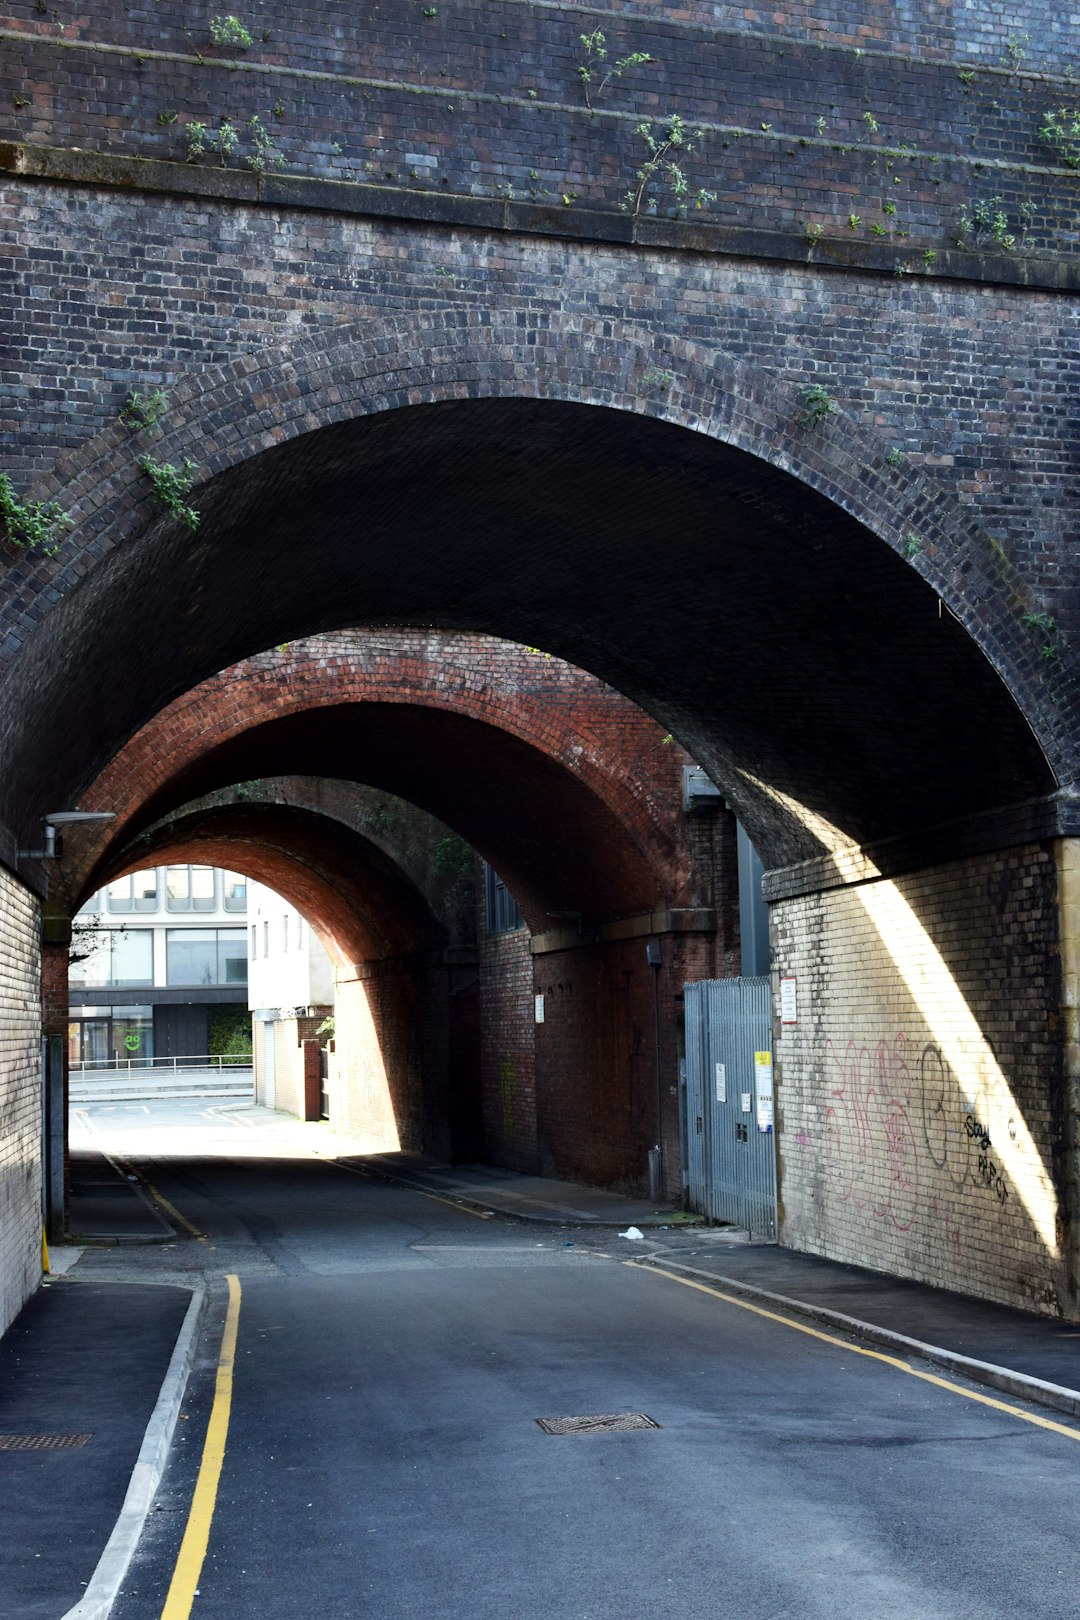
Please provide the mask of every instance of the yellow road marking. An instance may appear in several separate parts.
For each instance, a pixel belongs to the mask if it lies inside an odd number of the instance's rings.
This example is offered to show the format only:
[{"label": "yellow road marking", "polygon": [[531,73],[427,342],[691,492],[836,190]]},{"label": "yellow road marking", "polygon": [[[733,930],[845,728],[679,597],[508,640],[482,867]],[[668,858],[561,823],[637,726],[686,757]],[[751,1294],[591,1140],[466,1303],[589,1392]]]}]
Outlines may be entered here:
[{"label": "yellow road marking", "polygon": [[207,1242],[206,1235],[191,1222],[157,1189],[155,1185],[144,1179],[144,1184],[153,1199],[160,1205],[173,1220],[177,1222],[199,1241]]},{"label": "yellow road marking", "polygon": [[702,1283],[678,1275],[659,1266],[631,1259],[622,1263],[667,1278],[846,1351],[876,1360],[921,1380],[1034,1425],[1080,1442],[1080,1430],[1027,1411],[1003,1401],[966,1388],[952,1381],[914,1367],[902,1359],[883,1352],[863,1347]]},{"label": "yellow road marking", "polygon": [[133,1175],[147,1191],[156,1203],[175,1221],[199,1241],[207,1241],[207,1236],[190,1221],[144,1176],[129,1162],[119,1158],[114,1158],[106,1154],[108,1160],[122,1175]]},{"label": "yellow road marking", "polygon": [[214,1398],[187,1525],[178,1556],[161,1620],[188,1620],[207,1549],[225,1451],[231,1408],[241,1290],[238,1276],[231,1274],[227,1276],[229,1301],[219,1355]]},{"label": "yellow road marking", "polygon": [[450,1198],[430,1192],[412,1183],[378,1172],[370,1172],[334,1159],[320,1158],[322,1163],[357,1175],[364,1179],[389,1181],[391,1184],[404,1187],[430,1199],[441,1202],[460,1212],[469,1214],[484,1220],[491,1218],[489,1214],[471,1208]]}]

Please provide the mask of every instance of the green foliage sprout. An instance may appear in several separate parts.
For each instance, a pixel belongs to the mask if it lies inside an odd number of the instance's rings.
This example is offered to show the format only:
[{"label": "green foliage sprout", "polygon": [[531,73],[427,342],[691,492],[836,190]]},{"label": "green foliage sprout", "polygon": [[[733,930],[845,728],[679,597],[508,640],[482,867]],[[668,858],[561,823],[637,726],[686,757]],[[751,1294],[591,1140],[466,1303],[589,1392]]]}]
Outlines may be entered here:
[{"label": "green foliage sprout", "polygon": [[8,544],[19,550],[37,550],[48,556],[55,556],[59,549],[58,530],[71,525],[70,516],[55,502],[20,501],[7,474],[0,474],[0,524]]},{"label": "green foliage sprout", "polygon": [[681,116],[674,112],[658,122],[658,126],[647,120],[636,126],[635,133],[646,145],[648,156],[637,172],[637,187],[627,192],[621,205],[622,210],[636,217],[640,214],[643,202],[647,200],[649,211],[654,212],[657,205],[656,197],[648,194],[658,180],[665,181],[672,197],[677,215],[684,214],[689,198],[697,209],[715,200],[715,193],[701,189],[690,198],[689,186],[683,166],[684,160],[698,148],[703,138],[702,131],[691,131]]},{"label": "green foliage sprout", "polygon": [[180,466],[167,462],[159,463],[147,454],[139,461],[139,467],[150,480],[157,503],[190,529],[195,530],[199,526],[200,514],[185,501],[194,481],[195,464],[186,458]]},{"label": "green foliage sprout", "polygon": [[1080,106],[1069,108],[1065,107],[1045,112],[1039,131],[1040,139],[1054,149],[1063,164],[1072,169],[1080,168]]},{"label": "green foliage sprout", "polygon": [[[580,41],[586,52],[586,61],[577,67],[577,74],[582,87],[587,107],[591,109],[593,104],[592,97],[601,95],[611,80],[620,78],[626,70],[655,61],[649,53],[635,52],[615,61],[611,67],[603,72],[603,65],[607,58],[606,37],[602,30],[598,28],[591,33],[579,35]],[[602,72],[603,76],[594,85],[597,74]]]},{"label": "green foliage sprout", "polygon": [[143,394],[135,390],[130,391],[119,413],[120,422],[133,431],[157,431],[168,406],[168,396],[163,389],[155,389],[150,392]]},{"label": "green foliage sprout", "polygon": [[210,18],[209,31],[212,43],[216,45],[229,45],[244,49],[250,48],[254,42],[251,34],[234,13]]},{"label": "green foliage sprout", "polygon": [[806,387],[800,395],[800,409],[797,420],[801,426],[808,427],[819,425],[836,412],[838,408],[835,400],[822,385],[814,383]]}]

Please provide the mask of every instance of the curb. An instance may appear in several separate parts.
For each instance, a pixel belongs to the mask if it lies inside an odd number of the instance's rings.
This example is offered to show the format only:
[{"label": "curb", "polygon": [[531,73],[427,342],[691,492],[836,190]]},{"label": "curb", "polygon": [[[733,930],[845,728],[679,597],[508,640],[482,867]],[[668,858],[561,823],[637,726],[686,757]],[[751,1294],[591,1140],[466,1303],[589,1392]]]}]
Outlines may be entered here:
[{"label": "curb", "polygon": [[640,1256],[638,1263],[654,1269],[678,1270],[705,1281],[720,1285],[734,1294],[771,1305],[835,1328],[884,1348],[917,1356],[933,1365],[963,1376],[975,1383],[1048,1407],[1072,1417],[1080,1417],[1080,1392],[923,1342],[823,1306],[812,1305],[735,1279],[654,1255]]},{"label": "curb", "polygon": [[60,1620],[108,1620],[140,1537],[162,1477],[192,1365],[207,1300],[206,1287],[195,1286],[153,1412],[147,1426],[119,1516],[82,1598]]},{"label": "curb", "polygon": [[[351,1158],[338,1161],[360,1174],[451,1202],[481,1214],[496,1214],[508,1219],[545,1225],[574,1226],[603,1231],[616,1231],[622,1226],[634,1223],[628,1218],[604,1221],[565,1210],[547,1215],[527,1210],[501,1207],[497,1198],[485,1200],[473,1197],[454,1186],[441,1187],[425,1185],[399,1175],[381,1166],[375,1167],[358,1163]],[[664,1214],[676,1219],[647,1223],[646,1230],[658,1230],[665,1225],[682,1229],[705,1224],[703,1218],[700,1223],[678,1218],[683,1212],[673,1210]],[[324,1161],[332,1165],[336,1161],[329,1158]]]}]

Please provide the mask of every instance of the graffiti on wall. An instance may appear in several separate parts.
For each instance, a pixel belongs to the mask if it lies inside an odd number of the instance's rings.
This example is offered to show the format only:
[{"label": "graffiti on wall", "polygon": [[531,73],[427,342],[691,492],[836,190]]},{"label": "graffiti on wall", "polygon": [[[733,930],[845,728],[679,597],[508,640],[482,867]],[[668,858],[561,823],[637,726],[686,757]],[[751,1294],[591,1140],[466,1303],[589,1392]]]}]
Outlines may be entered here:
[{"label": "graffiti on wall", "polygon": [[[849,1041],[844,1049],[827,1040],[823,1158],[841,1202],[849,1202],[904,1233],[913,1226],[919,1207],[923,1180],[929,1181],[934,1169],[948,1175],[957,1191],[972,1186],[988,1190],[1002,1207],[1010,1197],[1008,1177],[994,1151],[989,1129],[987,1103],[980,1089],[968,1096],[939,1047],[929,1042],[919,1050],[902,1031],[873,1045]],[[808,1148],[815,1145],[802,1130],[795,1139]],[[933,1199],[932,1214],[938,1215],[938,1199]]]}]

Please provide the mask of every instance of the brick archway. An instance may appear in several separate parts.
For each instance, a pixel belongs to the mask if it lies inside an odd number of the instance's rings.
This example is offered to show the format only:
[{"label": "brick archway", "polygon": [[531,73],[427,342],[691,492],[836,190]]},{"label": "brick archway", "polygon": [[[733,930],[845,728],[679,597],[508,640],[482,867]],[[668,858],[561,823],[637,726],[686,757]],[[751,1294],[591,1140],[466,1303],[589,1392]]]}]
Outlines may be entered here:
[{"label": "brick archway", "polygon": [[[726,784],[771,865],[810,857],[827,847],[819,829],[832,826],[840,843],[895,836],[901,826],[955,820],[1043,794],[1071,774],[1066,735],[1071,690],[1063,676],[1052,694],[1005,568],[968,513],[926,475],[888,465],[887,449],[845,423],[800,423],[797,392],[721,351],[619,322],[510,309],[497,314],[446,308],[340,328],[283,354],[248,356],[177,391],[157,457],[197,462],[203,523],[195,536],[153,513],[131,439],[112,428],[65,460],[38,493],[59,497],[77,521],[56,561],[26,559],[13,570],[2,651],[8,655],[7,817],[32,822],[31,807],[81,792],[115,746],[164,702],[255,645],[333,625],[335,617],[410,618],[508,633],[585,664],[661,717]],[[157,627],[173,603],[177,621],[135,658],[127,615],[141,608]],[[972,710],[985,714],[990,748],[964,740]],[[62,725],[70,765],[60,767],[48,733]],[[841,779],[817,765],[824,754],[847,761]],[[72,660],[92,677],[71,691]]]}]

